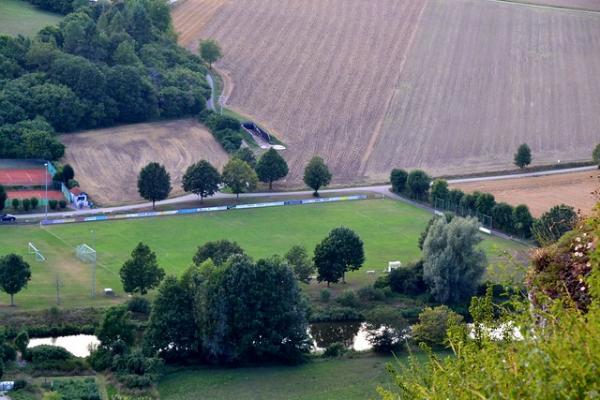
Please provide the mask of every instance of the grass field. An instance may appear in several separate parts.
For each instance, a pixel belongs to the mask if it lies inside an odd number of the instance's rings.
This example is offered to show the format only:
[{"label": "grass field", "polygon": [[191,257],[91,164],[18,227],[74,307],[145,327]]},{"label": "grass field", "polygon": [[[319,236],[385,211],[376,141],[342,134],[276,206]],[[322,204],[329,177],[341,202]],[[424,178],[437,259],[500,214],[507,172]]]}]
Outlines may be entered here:
[{"label": "grass field", "polygon": [[[325,157],[337,183],[384,181],[392,167],[425,168],[433,174],[457,174],[510,168],[514,151],[523,141],[531,145],[536,163],[587,159],[596,141],[600,117],[593,107],[600,94],[600,83],[595,78],[600,71],[600,14],[488,0],[363,1],[359,0],[250,0],[244,1],[186,0],[173,9],[174,25],[180,36],[180,43],[195,51],[199,39],[216,38],[223,47],[224,57],[216,66],[225,73],[229,107],[251,117],[276,134],[289,148],[283,153],[291,166],[287,182],[291,187],[300,183],[305,164],[315,153]],[[595,8],[598,0],[531,0],[539,3]]]},{"label": "grass field", "polygon": [[41,29],[49,25],[55,25],[63,18],[59,15],[47,12],[39,9],[27,2],[22,0],[0,0],[0,33],[3,33],[15,36],[20,35],[28,36],[32,37]]},{"label": "grass field", "polygon": [[[303,244],[311,253],[316,244],[332,229],[343,225],[354,229],[365,242],[366,262],[362,270],[350,273],[347,285],[336,285],[345,288],[357,288],[373,282],[390,260],[412,261],[420,257],[417,241],[431,214],[400,202],[382,199],[333,204],[282,207],[263,209],[236,210],[185,217],[168,217],[123,221],[76,224],[41,228],[37,226],[5,227],[0,229],[0,254],[15,252],[25,255],[33,270],[33,278],[28,288],[15,297],[18,305],[24,308],[44,308],[55,304],[56,292],[56,275],[59,274],[62,304],[69,307],[106,304],[113,302],[123,301],[124,297],[109,299],[99,295],[94,301],[89,298],[91,277],[90,267],[77,261],[74,255],[74,247],[83,242],[95,246],[98,251],[97,291],[110,287],[123,297],[118,271],[136,244],[142,240],[156,251],[160,265],[170,274],[179,274],[189,266],[196,248],[205,242],[224,238],[237,241],[255,258],[285,253],[292,245]],[[501,249],[512,251],[524,251],[524,246],[493,238],[484,241],[482,247],[493,257]],[[34,242],[47,258],[45,263],[36,262],[27,252],[27,242]],[[314,283],[306,290],[316,295],[323,285]],[[0,304],[6,305],[10,299],[4,293],[0,298]],[[372,276],[365,273],[370,268],[378,272]]]},{"label": "grass field", "polygon": [[159,385],[160,398],[166,400],[188,400],[200,398],[204,399],[235,400],[281,399],[292,400],[333,400],[338,399],[345,400],[377,398],[376,387],[379,385],[387,387],[393,383],[385,368],[386,364],[395,362],[393,357],[361,356],[353,359],[329,360],[318,360],[298,366],[284,367],[280,366],[256,368],[219,369],[193,369],[167,375]]}]

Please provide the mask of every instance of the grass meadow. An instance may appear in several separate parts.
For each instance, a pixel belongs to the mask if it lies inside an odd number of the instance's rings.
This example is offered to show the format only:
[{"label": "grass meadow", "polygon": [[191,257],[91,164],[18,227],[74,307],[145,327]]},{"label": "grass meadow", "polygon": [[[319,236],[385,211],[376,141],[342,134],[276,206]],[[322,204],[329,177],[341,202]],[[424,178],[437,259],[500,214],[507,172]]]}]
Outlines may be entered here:
[{"label": "grass meadow", "polygon": [[[0,255],[14,252],[23,255],[32,267],[32,279],[27,288],[14,297],[18,308],[33,309],[49,308],[57,303],[57,279],[61,305],[66,307],[101,306],[125,300],[118,272],[136,244],[142,240],[156,252],[160,264],[168,274],[180,275],[189,265],[197,247],[208,241],[223,239],[236,240],[252,257],[259,258],[287,252],[295,244],[303,245],[312,253],[315,245],[335,227],[346,226],[356,231],[365,243],[366,261],[362,269],[348,274],[346,285],[332,285],[335,290],[360,287],[370,284],[381,274],[388,261],[399,260],[405,263],[419,258],[418,239],[431,215],[427,212],[404,203],[386,199],[374,199],[354,202],[237,210],[189,216],[162,217],[133,220],[75,224],[46,227],[34,226],[10,226],[0,228]],[[92,266],[81,263],[75,256],[75,247],[83,242],[97,249],[96,289],[98,294],[95,299],[90,299]],[[491,262],[498,261],[498,254],[502,251],[517,253],[527,250],[523,245],[495,238],[488,238],[481,243]],[[38,262],[28,251],[28,242],[33,242],[46,258],[46,262]],[[325,284],[313,283],[303,286],[311,298],[316,297]],[[4,293],[0,295],[0,313],[8,308],[9,296]],[[113,288],[118,295],[114,298],[106,298],[100,293],[104,288]],[[374,270],[376,274],[367,274],[366,270]],[[510,270],[509,274],[521,273]]]},{"label": "grass meadow", "polygon": [[0,0],[0,33],[2,33],[14,36],[20,35],[32,37],[41,29],[49,25],[56,25],[62,18],[60,15],[44,11],[37,8],[24,0]]}]

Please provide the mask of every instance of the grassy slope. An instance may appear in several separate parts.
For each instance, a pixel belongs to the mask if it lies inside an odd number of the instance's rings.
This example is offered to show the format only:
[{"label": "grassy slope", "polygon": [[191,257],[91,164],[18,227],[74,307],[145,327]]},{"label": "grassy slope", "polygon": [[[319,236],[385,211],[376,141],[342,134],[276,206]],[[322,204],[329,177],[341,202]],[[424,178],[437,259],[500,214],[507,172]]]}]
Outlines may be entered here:
[{"label": "grassy slope", "polygon": [[[144,241],[157,253],[160,265],[170,274],[180,274],[190,263],[197,246],[207,241],[227,238],[239,242],[253,258],[285,253],[292,245],[303,244],[311,253],[316,244],[332,229],[343,225],[354,229],[365,242],[366,262],[362,270],[348,274],[348,285],[336,285],[345,288],[355,288],[373,282],[390,260],[410,261],[419,258],[417,239],[430,217],[427,212],[408,205],[390,200],[365,200],[345,203],[238,210],[183,217],[167,217],[125,221],[78,224],[41,228],[37,226],[7,227],[0,228],[0,254],[16,252],[25,256],[32,266],[33,279],[26,290],[16,296],[16,303],[26,308],[44,308],[55,304],[56,273],[60,275],[62,304],[68,306],[102,305],[113,301],[100,296],[92,301],[89,297],[90,267],[78,262],[73,255],[75,246],[84,242],[92,245],[94,232],[98,252],[97,289],[111,287],[121,294],[122,290],[118,274],[119,268],[139,241]],[[512,242],[491,239],[484,241],[483,246],[489,254],[495,254],[496,248],[519,250],[524,248]],[[45,263],[36,262],[27,252],[27,242],[34,242],[47,258]],[[310,284],[308,290],[315,296],[323,285]],[[0,305],[8,304],[8,295],[1,294]],[[377,274],[367,275],[365,270],[375,270]]]},{"label": "grassy slope", "polygon": [[346,400],[375,398],[377,385],[388,386],[391,382],[385,368],[386,363],[393,362],[393,357],[362,356],[352,359],[328,360],[320,360],[293,367],[275,367],[224,369],[201,369],[187,370],[167,375],[159,385],[160,398],[167,400],[201,399],[238,400],[263,399],[325,400],[342,399]]},{"label": "grassy slope", "polygon": [[20,34],[26,36],[33,36],[41,29],[46,26],[56,24],[61,20],[61,16],[38,9],[32,5],[22,0],[0,0],[0,33],[3,33],[16,36]]}]

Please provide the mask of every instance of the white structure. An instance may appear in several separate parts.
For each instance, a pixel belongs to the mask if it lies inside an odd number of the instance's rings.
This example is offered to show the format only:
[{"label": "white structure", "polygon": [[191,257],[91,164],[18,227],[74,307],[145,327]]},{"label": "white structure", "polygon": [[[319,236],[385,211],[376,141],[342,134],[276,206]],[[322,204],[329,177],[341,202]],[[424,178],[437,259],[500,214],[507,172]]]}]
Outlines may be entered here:
[{"label": "white structure", "polygon": [[400,268],[402,265],[403,264],[399,261],[390,261],[392,262],[388,262],[388,265],[386,270],[385,271],[389,273],[393,270]]},{"label": "white structure", "polygon": [[115,294],[112,288],[104,288],[104,295],[107,296],[115,296]]}]

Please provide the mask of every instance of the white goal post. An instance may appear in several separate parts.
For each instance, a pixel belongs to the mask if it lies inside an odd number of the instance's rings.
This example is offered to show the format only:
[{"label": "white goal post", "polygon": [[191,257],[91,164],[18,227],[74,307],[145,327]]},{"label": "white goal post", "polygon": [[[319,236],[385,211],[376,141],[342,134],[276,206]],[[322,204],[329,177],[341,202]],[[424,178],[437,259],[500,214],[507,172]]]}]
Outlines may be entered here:
[{"label": "white goal post", "polygon": [[76,247],[76,255],[78,259],[85,263],[87,263],[92,264],[96,262],[97,255],[95,250],[91,247],[86,244],[80,244],[80,245]]},{"label": "white goal post", "polygon": [[28,254],[36,255],[35,256],[36,260],[41,262],[46,261],[46,259],[40,250],[31,242],[29,242],[28,245]]}]

